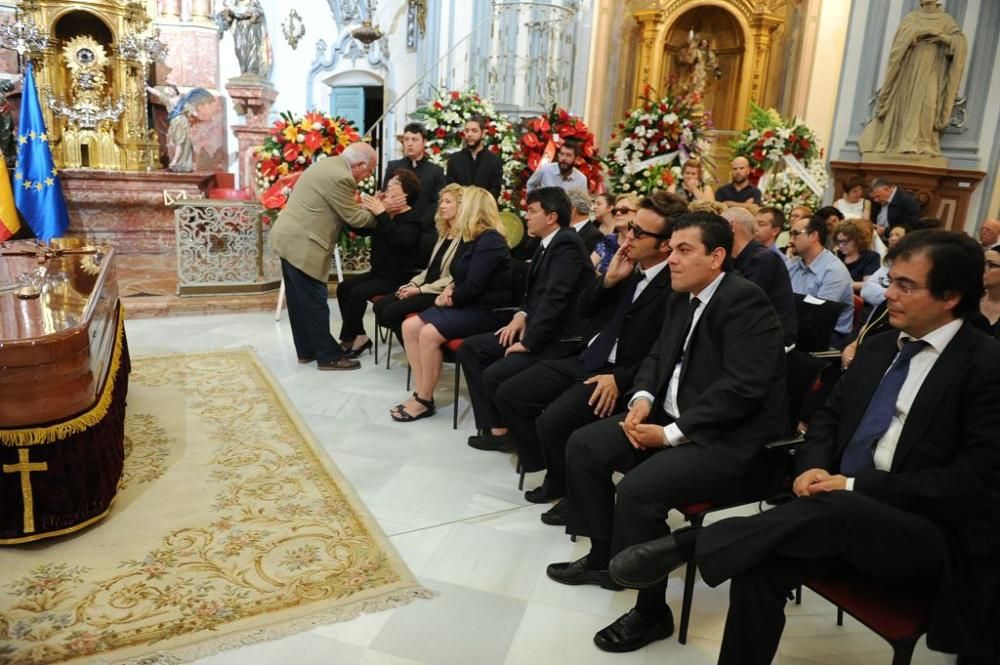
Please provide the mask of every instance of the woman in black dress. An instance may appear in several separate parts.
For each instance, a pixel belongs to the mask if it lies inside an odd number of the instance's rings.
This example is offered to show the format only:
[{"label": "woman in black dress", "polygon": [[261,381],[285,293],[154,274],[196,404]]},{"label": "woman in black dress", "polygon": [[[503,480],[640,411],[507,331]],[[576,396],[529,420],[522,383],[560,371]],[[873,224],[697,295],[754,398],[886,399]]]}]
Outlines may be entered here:
[{"label": "woman in black dress", "polygon": [[485,189],[473,186],[466,189],[458,224],[461,243],[452,266],[453,282],[437,298],[434,306],[403,323],[404,345],[414,378],[415,392],[408,400],[389,411],[394,421],[408,422],[435,414],[434,391],[440,376],[443,359],[441,346],[445,341],[499,329],[510,321],[511,311],[496,311],[511,304],[510,252],[500,229],[500,220],[495,198]]},{"label": "woman in black dress", "polygon": [[344,279],[338,286],[336,296],[342,319],[340,340],[348,356],[354,358],[372,347],[372,341],[366,334],[363,321],[369,297],[393,293],[400,284],[410,279],[421,269],[420,248],[422,221],[412,206],[421,193],[419,179],[410,171],[400,170],[387,182],[384,199],[368,196],[363,197],[362,205],[376,216],[376,224],[372,234],[370,271]]}]

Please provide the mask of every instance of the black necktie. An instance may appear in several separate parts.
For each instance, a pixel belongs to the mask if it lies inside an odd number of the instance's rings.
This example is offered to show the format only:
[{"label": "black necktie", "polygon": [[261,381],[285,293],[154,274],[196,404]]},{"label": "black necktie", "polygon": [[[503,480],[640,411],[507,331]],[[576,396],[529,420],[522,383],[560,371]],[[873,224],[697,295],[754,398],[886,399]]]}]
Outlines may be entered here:
[{"label": "black necktie", "polygon": [[607,362],[611,352],[618,340],[625,320],[626,313],[633,301],[635,292],[638,286],[645,278],[644,274],[640,271],[630,277],[630,283],[626,284],[620,295],[615,312],[592,344],[587,347],[582,355],[583,368],[587,372],[593,372],[602,368]]},{"label": "black necktie", "polygon": [[[686,341],[692,329],[696,311],[701,304],[701,302],[697,297],[693,297],[689,303],[689,310],[687,314],[681,336],[679,340],[674,362],[669,365],[669,370],[665,377],[657,398],[656,404],[659,405],[661,410],[669,388],[670,382],[677,364],[683,362],[686,351]],[[681,373],[683,376],[683,367]]]},{"label": "black necktie", "polygon": [[928,345],[924,340],[911,340],[905,342],[888,370],[882,378],[858,426],[843,452],[840,465],[841,474],[852,476],[860,471],[873,468],[873,455],[874,447],[888,429],[895,414],[895,405],[904,382],[907,376],[911,359]]}]

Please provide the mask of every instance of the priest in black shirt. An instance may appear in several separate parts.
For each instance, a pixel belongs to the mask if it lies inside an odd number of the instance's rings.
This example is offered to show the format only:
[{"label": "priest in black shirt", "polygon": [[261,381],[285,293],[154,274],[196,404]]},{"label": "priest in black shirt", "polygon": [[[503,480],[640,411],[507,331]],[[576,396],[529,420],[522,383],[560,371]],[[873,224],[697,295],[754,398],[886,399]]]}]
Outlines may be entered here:
[{"label": "priest in black shirt", "polygon": [[501,158],[486,147],[483,141],[486,125],[485,119],[480,116],[470,116],[465,123],[464,135],[465,147],[451,156],[447,163],[446,182],[459,184],[465,186],[474,185],[484,188],[496,198],[500,196],[503,178],[503,164]]},{"label": "priest in black shirt", "polygon": [[384,176],[382,190],[384,191],[390,179],[401,169],[409,170],[416,174],[420,183],[420,195],[413,207],[415,214],[419,216],[423,224],[424,233],[434,231],[434,218],[437,207],[439,193],[445,184],[444,170],[439,166],[431,162],[425,151],[426,129],[421,123],[411,122],[404,127],[402,142],[404,157],[388,163]]}]

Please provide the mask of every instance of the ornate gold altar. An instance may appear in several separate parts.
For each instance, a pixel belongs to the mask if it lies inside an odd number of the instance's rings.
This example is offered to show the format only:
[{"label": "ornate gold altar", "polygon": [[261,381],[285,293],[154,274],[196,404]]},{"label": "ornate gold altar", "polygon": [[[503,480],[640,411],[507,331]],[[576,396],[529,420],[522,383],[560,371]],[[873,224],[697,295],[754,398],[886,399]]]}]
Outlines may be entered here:
[{"label": "ornate gold altar", "polygon": [[149,67],[165,53],[142,3],[131,0],[22,0],[18,6],[22,16],[49,31],[48,46],[41,52],[28,53],[36,65],[37,84],[54,159],[58,168],[89,168],[117,171],[137,171],[159,168],[159,148],[155,132],[149,127],[145,86]]}]

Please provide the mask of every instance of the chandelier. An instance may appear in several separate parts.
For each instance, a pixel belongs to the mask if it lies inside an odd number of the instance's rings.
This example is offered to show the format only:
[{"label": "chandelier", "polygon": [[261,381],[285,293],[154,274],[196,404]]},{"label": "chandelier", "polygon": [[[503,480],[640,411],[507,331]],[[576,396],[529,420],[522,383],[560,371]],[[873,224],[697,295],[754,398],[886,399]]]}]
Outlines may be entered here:
[{"label": "chandelier", "polygon": [[148,34],[142,34],[128,33],[121,38],[118,45],[118,50],[123,59],[139,62],[145,67],[153,63],[162,61],[167,57],[168,47],[159,39],[160,35],[159,29],[155,29]]},{"label": "chandelier", "polygon": [[0,23],[0,47],[15,50],[22,57],[27,53],[38,53],[42,51],[48,46],[49,36],[48,32],[45,28],[37,26],[31,17],[23,18],[18,14],[12,22]]},{"label": "chandelier", "polygon": [[367,17],[363,18],[362,25],[352,30],[351,33],[352,37],[366,46],[366,47],[382,38],[383,34],[379,27],[374,22],[374,16],[376,9],[374,0],[368,0],[367,5]]}]

